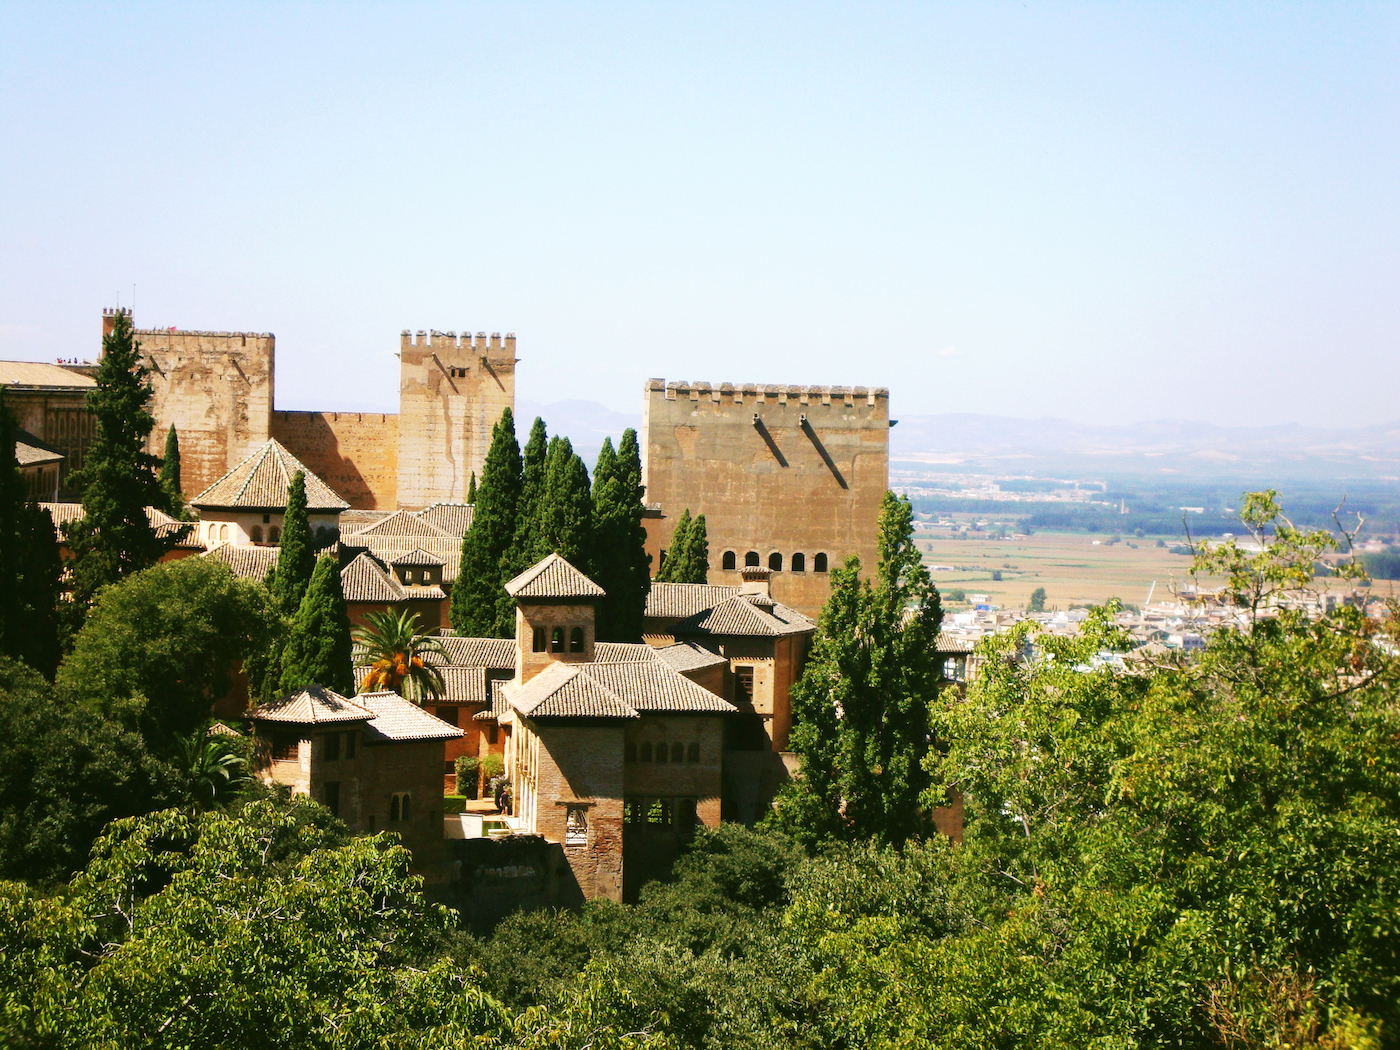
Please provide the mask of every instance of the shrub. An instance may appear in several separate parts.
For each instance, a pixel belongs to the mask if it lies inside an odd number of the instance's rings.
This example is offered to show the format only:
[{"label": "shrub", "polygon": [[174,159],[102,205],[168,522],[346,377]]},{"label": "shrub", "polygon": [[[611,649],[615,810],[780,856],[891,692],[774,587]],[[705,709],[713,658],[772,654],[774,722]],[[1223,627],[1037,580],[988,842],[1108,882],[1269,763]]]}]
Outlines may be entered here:
[{"label": "shrub", "polygon": [[478,778],[481,762],[478,757],[470,755],[460,755],[455,760],[455,767],[457,790],[459,794],[465,797],[475,799],[478,795]]},{"label": "shrub", "polygon": [[489,754],[482,761],[481,767],[485,777],[488,781],[496,778],[504,773],[504,761],[501,755],[493,754]]},{"label": "shrub", "polygon": [[444,815],[460,814],[464,812],[467,796],[460,794],[445,794],[443,802],[443,811]]}]

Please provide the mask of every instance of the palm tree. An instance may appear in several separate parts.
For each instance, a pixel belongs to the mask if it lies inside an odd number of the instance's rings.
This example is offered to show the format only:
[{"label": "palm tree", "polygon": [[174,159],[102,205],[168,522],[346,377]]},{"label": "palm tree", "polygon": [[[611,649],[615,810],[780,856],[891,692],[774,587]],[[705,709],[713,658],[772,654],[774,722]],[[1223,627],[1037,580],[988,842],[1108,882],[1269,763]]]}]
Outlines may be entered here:
[{"label": "palm tree", "polygon": [[180,742],[180,761],[190,779],[190,788],[194,803],[201,811],[225,804],[250,781],[247,761],[240,748],[238,739],[225,734],[201,730]]},{"label": "palm tree", "polygon": [[361,682],[361,691],[390,690],[418,703],[441,696],[445,688],[442,677],[437,668],[424,660],[424,654],[437,655],[445,661],[450,658],[438,641],[420,631],[421,621],[416,613],[387,611],[367,615],[367,625],[356,628],[351,635],[357,647],[357,663],[369,665],[370,669]]}]

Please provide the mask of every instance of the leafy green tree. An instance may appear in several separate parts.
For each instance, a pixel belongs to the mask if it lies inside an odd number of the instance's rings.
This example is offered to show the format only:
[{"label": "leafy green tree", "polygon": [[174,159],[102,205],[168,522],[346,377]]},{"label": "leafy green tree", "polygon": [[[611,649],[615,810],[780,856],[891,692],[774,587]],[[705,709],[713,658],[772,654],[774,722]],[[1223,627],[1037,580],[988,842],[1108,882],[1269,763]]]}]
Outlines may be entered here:
[{"label": "leafy green tree", "polygon": [[250,766],[250,750],[241,738],[225,733],[200,730],[182,742],[176,760],[188,778],[192,800],[198,809],[205,810],[226,805],[236,797],[240,791],[251,783]]},{"label": "leafy green tree", "polygon": [[117,582],[154,564],[181,539],[178,535],[158,537],[146,514],[146,508],[163,506],[165,499],[156,471],[159,461],[144,450],[155,422],[147,407],[152,396],[148,370],[141,360],[129,313],[118,312],[112,332],[103,336],[103,354],[96,373],[96,386],[86,401],[95,418],[96,434],[85,453],[84,467],[70,475],[70,483],[82,491],[83,518],[64,526],[65,541],[73,554],[73,598],[79,611],[86,610],[100,588]]},{"label": "leafy green tree", "polygon": [[51,678],[59,660],[59,605],[62,567],[56,535],[49,512],[26,498],[25,487],[15,453],[14,421],[4,403],[4,392],[0,388],[0,652],[22,660]]},{"label": "leafy green tree", "polygon": [[281,658],[280,692],[285,693],[313,684],[320,685],[347,696],[354,692],[351,627],[337,560],[334,555],[324,554],[318,559],[310,583],[288,630]]},{"label": "leafy green tree", "polygon": [[24,879],[42,883],[65,879],[81,867],[95,838],[109,821],[179,802],[186,796],[186,782],[177,765],[159,760],[150,753],[140,734],[72,703],[30,667],[0,657],[0,879]]},{"label": "leafy green tree", "polygon": [[672,534],[670,544],[656,578],[657,582],[684,582],[677,578],[678,570],[683,567],[689,547],[692,522],[689,508],[685,507]]},{"label": "leafy green tree", "polygon": [[1037,587],[1031,594],[1029,599],[1028,610],[1031,612],[1044,612],[1047,595],[1044,587]]},{"label": "leafy green tree", "polygon": [[165,498],[163,506],[167,513],[179,519],[187,519],[189,515],[188,509],[182,489],[180,447],[176,428],[172,423],[167,433],[159,474],[159,483]]},{"label": "leafy green tree", "polygon": [[512,411],[507,407],[495,427],[483,468],[472,523],[463,540],[460,567],[451,598],[451,623],[460,635],[484,637],[509,637],[514,631],[513,619],[506,626],[501,613],[504,560],[516,530],[516,519],[521,491],[521,456],[516,438]]},{"label": "leafy green tree", "polygon": [[148,568],[102,593],[58,672],[56,683],[67,696],[87,709],[139,730],[155,754],[170,754],[178,739],[187,737],[209,718],[213,703],[229,693],[239,662],[266,648],[269,619],[267,591],[258,583],[236,577],[226,564],[208,559],[190,558]]},{"label": "leafy green tree", "polygon": [[650,587],[643,521],[644,504],[635,431],[624,432],[620,453],[614,453],[610,437],[605,439],[593,476],[593,500],[596,550],[593,561],[596,579],[607,595],[599,607],[598,637],[605,640],[634,642],[640,640],[643,617]]},{"label": "leafy green tree", "polygon": [[907,499],[885,494],[878,524],[878,564],[873,580],[861,581],[858,558],[832,573],[832,594],[823,610],[808,663],[792,694],[794,724],[790,744],[801,759],[801,775],[783,788],[773,820],[804,843],[830,837],[898,843],[931,830],[920,798],[930,782],[924,763],[930,751],[939,678],[934,644],[942,618],[939,596],[913,542],[912,509]]},{"label": "leafy green tree", "polygon": [[586,466],[574,451],[568,438],[557,436],[550,440],[544,476],[544,485],[538,514],[534,560],[555,552],[585,572],[592,572],[592,560],[594,552],[594,530],[591,486]]},{"label": "leafy green tree", "polygon": [[361,684],[361,691],[390,690],[418,703],[441,696],[445,688],[440,670],[425,657],[436,656],[443,663],[448,662],[448,657],[440,642],[422,632],[420,619],[416,613],[388,611],[368,614],[366,625],[355,628],[352,634],[357,657],[370,668]]},{"label": "leafy green tree", "polygon": [[272,586],[272,592],[282,615],[290,618],[297,613],[311,580],[317,561],[309,525],[304,472],[298,470],[288,485],[287,501],[279,547],[277,564]]}]

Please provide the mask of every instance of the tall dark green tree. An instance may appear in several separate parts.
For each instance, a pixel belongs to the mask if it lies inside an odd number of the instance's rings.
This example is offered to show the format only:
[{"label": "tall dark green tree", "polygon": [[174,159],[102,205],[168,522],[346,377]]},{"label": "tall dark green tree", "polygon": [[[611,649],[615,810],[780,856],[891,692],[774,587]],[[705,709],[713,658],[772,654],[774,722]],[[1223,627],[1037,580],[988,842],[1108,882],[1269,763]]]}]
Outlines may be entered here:
[{"label": "tall dark green tree", "polygon": [[104,336],[102,357],[96,373],[96,387],[86,401],[95,418],[96,434],[85,454],[84,466],[70,475],[70,483],[81,491],[84,517],[65,526],[64,535],[73,556],[73,598],[78,610],[85,610],[98,590],[152,565],[179,541],[180,535],[158,536],[146,514],[147,506],[163,506],[165,499],[156,471],[160,461],[144,450],[155,423],[148,407],[152,394],[148,368],[142,364],[129,313],[117,312],[112,332]]},{"label": "tall dark green tree", "polygon": [[678,520],[656,578],[658,582],[687,582],[678,578],[678,569],[684,564],[686,553],[689,548],[692,525],[690,511],[687,506]]},{"label": "tall dark green tree", "polygon": [[593,498],[595,535],[594,578],[608,594],[598,608],[598,637],[607,640],[634,642],[640,641],[643,615],[650,587],[642,519],[644,507],[635,431],[627,430],[622,439],[622,454],[615,453],[610,438],[605,440],[594,471]]},{"label": "tall dark green tree", "polygon": [[26,498],[25,487],[15,453],[15,427],[0,388],[0,653],[20,659],[52,679],[59,657],[58,611],[62,568],[56,534],[49,512]]},{"label": "tall dark green tree", "polygon": [[188,518],[188,508],[182,490],[180,448],[176,427],[172,423],[167,433],[159,475],[160,486],[165,496],[164,510],[172,516],[182,519]]},{"label": "tall dark green tree", "polygon": [[316,557],[309,526],[304,472],[298,471],[289,483],[276,571],[273,580],[273,593],[282,614],[288,617],[294,616],[299,608],[316,566]]},{"label": "tall dark green tree", "polygon": [[522,453],[521,489],[516,512],[515,528],[505,559],[502,578],[507,581],[522,572],[537,560],[539,506],[543,494],[548,445],[548,437],[544,421],[537,416],[532,425],[529,437]]},{"label": "tall dark green tree", "polygon": [[878,563],[873,579],[861,580],[859,559],[853,557],[832,574],[832,594],[822,612],[809,661],[792,693],[794,725],[790,744],[802,759],[801,775],[782,790],[774,820],[799,838],[810,843],[829,838],[899,843],[930,830],[920,797],[931,781],[924,762],[930,751],[939,678],[934,644],[942,617],[940,598],[913,542],[912,509],[907,499],[885,493],[878,525]]},{"label": "tall dark green tree", "polygon": [[512,411],[507,407],[493,430],[492,440],[483,466],[472,523],[463,540],[460,568],[451,598],[451,623],[460,635],[509,637],[513,632],[513,622],[504,624],[500,613],[505,558],[514,536],[522,483],[521,454],[516,437]]},{"label": "tall dark green tree", "polygon": [[474,505],[477,497],[477,480],[475,471],[472,471],[470,478],[467,499],[468,505]]},{"label": "tall dark green tree", "polygon": [[309,585],[289,628],[282,653],[280,691],[284,693],[312,684],[320,685],[345,695],[351,695],[354,691],[351,630],[337,559],[326,553],[318,559]]},{"label": "tall dark green tree", "polygon": [[574,451],[568,438],[556,436],[550,442],[537,526],[536,559],[555,552],[584,572],[592,572],[594,545],[593,508],[591,486],[586,466]]}]

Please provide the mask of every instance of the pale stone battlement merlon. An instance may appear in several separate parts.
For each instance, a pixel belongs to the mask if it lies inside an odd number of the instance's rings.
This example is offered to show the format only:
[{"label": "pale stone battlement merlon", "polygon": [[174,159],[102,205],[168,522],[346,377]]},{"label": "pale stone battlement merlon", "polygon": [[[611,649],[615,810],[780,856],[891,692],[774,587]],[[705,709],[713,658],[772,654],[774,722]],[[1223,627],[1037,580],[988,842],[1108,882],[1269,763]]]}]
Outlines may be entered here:
[{"label": "pale stone battlement merlon", "polygon": [[439,352],[448,351],[464,352],[473,350],[478,354],[496,356],[514,355],[516,338],[514,333],[507,333],[503,338],[500,332],[493,333],[488,337],[485,332],[477,332],[474,337],[470,331],[463,331],[460,336],[455,331],[441,332],[436,330],[412,332],[406,329],[401,332],[401,351],[415,349],[421,352],[427,350]]},{"label": "pale stone battlement merlon", "polygon": [[889,400],[889,390],[883,387],[784,385],[745,383],[741,384],[723,383],[716,385],[705,382],[671,381],[652,379],[647,382],[648,400],[708,402],[722,406],[742,407],[751,410],[767,405],[836,406],[854,407],[859,404],[872,407]]}]

